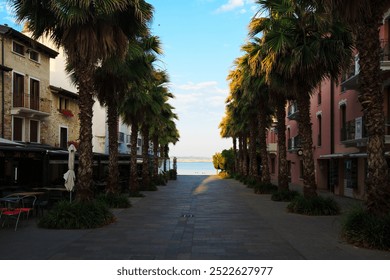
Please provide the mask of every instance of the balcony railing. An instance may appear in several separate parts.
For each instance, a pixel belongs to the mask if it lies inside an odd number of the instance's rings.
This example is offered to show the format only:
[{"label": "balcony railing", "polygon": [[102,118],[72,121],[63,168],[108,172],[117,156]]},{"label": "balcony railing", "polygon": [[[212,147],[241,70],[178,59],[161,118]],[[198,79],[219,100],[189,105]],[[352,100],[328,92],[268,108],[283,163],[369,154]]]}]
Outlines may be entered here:
[{"label": "balcony railing", "polygon": [[341,129],[340,138],[342,142],[350,141],[354,141],[363,139],[367,137],[366,129],[365,128],[363,119],[362,117],[346,122]]},{"label": "balcony railing", "polygon": [[293,137],[289,139],[288,140],[288,150],[291,151],[296,150],[300,148],[301,148],[301,141],[300,136],[296,136],[294,137]]},{"label": "balcony railing", "polygon": [[28,95],[14,96],[13,101],[13,107],[16,108],[20,107],[25,108],[27,108],[38,111],[40,110],[40,104],[41,100],[38,98],[32,98]]},{"label": "balcony railing", "polygon": [[118,142],[120,143],[124,143],[125,138],[125,134],[123,132],[119,132],[118,135]]},{"label": "balcony railing", "polygon": [[390,59],[390,51],[389,42],[386,40],[381,40],[381,61],[389,61]]},{"label": "balcony railing", "polygon": [[30,95],[14,95],[13,98],[13,103],[12,114],[19,115],[27,114],[31,115],[32,114],[39,117],[40,116],[47,116],[50,114],[51,110],[51,100],[49,100],[45,98],[33,98],[32,99]]},{"label": "balcony railing", "polygon": [[297,118],[299,111],[296,103],[294,102],[293,102],[288,106],[288,110],[287,117],[291,120],[293,120]]}]

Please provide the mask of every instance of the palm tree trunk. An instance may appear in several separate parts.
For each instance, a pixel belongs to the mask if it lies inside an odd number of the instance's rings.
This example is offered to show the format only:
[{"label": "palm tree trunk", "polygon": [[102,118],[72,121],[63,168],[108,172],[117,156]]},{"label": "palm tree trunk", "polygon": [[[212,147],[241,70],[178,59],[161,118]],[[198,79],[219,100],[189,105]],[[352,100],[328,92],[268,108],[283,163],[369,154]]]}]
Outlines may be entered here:
[{"label": "palm tree trunk", "polygon": [[156,136],[153,136],[153,152],[154,156],[153,171],[153,177],[156,178],[158,177],[158,171],[159,163],[158,152],[159,142],[158,135],[154,135]]},{"label": "palm tree trunk", "polygon": [[249,170],[249,163],[248,158],[249,160],[248,153],[248,145],[247,147],[248,138],[246,134],[244,134],[243,139],[243,173],[246,176],[248,176]]},{"label": "palm tree trunk", "polygon": [[267,125],[267,118],[266,113],[265,115],[266,109],[264,108],[260,108],[258,116],[259,134],[259,143],[261,158],[261,166],[262,164],[261,173],[261,181],[264,183],[270,183],[271,179],[270,180],[270,175],[268,157],[267,146],[266,141]]},{"label": "palm tree trunk", "polygon": [[[316,189],[315,173],[315,169],[313,155],[312,127],[311,119],[310,114],[310,95],[306,93],[302,93],[298,94],[296,99],[299,112],[299,116],[298,125],[299,133],[301,137],[301,142],[303,154],[302,156],[303,160],[303,172],[304,194],[305,198],[309,198],[317,196]],[[305,87],[301,87],[302,89]]]},{"label": "palm tree trunk", "polygon": [[238,166],[238,162],[237,145],[237,138],[235,137],[232,138],[233,143],[233,147],[234,163],[233,169],[232,171],[234,175],[237,171]]},{"label": "palm tree trunk", "polygon": [[243,136],[241,135],[239,135],[238,140],[239,143],[238,156],[237,160],[238,164],[238,172],[240,176],[244,175],[243,158]]},{"label": "palm tree trunk", "polygon": [[254,178],[258,177],[257,166],[256,142],[256,136],[258,131],[257,128],[257,121],[255,117],[254,117],[250,119],[249,128],[250,130],[249,135],[250,133],[249,142],[249,159],[250,163],[249,168],[249,176],[253,177]]},{"label": "palm tree trunk", "polygon": [[108,171],[109,169],[108,180],[106,189],[106,193],[113,193],[111,194],[119,193],[120,189],[119,188],[119,181],[118,158],[118,112],[117,107],[113,99],[108,99],[107,110],[108,115],[107,120],[109,135],[109,162]]},{"label": "palm tree trunk", "polygon": [[136,194],[138,191],[138,184],[137,163],[137,149],[138,129],[138,124],[134,123],[131,126],[131,150],[130,167],[129,188],[131,194]]},{"label": "palm tree trunk", "polygon": [[94,101],[93,97],[94,93],[93,82],[93,66],[86,63],[79,62],[75,69],[75,73],[79,81],[78,89],[79,95],[79,105],[80,111],[79,115],[80,127],[79,135],[80,143],[78,153],[79,151],[79,157],[77,191],[76,199],[79,201],[87,201],[92,200],[93,196],[92,185],[92,177],[93,173],[92,166],[93,155],[92,150],[92,127],[93,107]]},{"label": "palm tree trunk", "polygon": [[143,144],[142,147],[142,156],[143,160],[142,167],[142,176],[143,188],[147,190],[150,186],[150,181],[149,162],[149,126],[148,126],[144,124],[142,127]]},{"label": "palm tree trunk", "polygon": [[280,191],[284,190],[288,190],[289,186],[288,179],[288,172],[287,168],[288,166],[287,162],[286,139],[286,124],[285,126],[286,113],[285,109],[286,105],[286,101],[284,98],[280,98],[276,101],[277,111],[277,122],[278,144],[278,190]]},{"label": "palm tree trunk", "polygon": [[166,146],[165,144],[163,148],[164,152],[164,170],[167,170],[167,162],[169,159],[169,147],[167,143]]},{"label": "palm tree trunk", "polygon": [[[382,90],[382,82],[380,66],[381,55],[380,54],[379,28],[382,23],[383,11],[381,7],[383,1],[373,1],[372,6],[373,17],[366,17],[366,20],[359,25],[357,29],[357,40],[356,47],[359,52],[360,68],[360,88],[359,101],[363,109],[365,126],[368,138],[367,149],[367,162],[368,172],[366,181],[367,195],[366,203],[368,211],[378,215],[388,214],[390,211],[390,186],[388,183],[388,169],[384,153],[385,133],[384,102],[384,98]],[[378,38],[378,40],[366,40],[366,38]]]}]

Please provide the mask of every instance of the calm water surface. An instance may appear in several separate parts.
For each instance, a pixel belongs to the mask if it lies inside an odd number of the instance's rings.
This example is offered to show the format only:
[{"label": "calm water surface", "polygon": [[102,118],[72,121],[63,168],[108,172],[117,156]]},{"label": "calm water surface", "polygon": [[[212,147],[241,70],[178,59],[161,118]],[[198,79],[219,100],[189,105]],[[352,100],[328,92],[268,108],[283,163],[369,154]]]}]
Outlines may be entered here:
[{"label": "calm water surface", "polygon": [[177,162],[177,169],[178,175],[214,175],[216,174],[216,170],[213,165],[212,162]]}]

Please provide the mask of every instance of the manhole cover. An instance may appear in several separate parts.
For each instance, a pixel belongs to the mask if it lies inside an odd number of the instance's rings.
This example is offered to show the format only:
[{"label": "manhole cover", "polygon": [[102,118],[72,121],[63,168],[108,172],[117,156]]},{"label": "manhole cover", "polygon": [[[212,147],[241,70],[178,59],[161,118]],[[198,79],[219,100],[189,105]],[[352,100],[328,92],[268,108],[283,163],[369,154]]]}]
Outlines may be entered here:
[{"label": "manhole cover", "polygon": [[190,213],[185,213],[187,214],[182,214],[181,217],[188,218],[194,217],[194,215]]}]

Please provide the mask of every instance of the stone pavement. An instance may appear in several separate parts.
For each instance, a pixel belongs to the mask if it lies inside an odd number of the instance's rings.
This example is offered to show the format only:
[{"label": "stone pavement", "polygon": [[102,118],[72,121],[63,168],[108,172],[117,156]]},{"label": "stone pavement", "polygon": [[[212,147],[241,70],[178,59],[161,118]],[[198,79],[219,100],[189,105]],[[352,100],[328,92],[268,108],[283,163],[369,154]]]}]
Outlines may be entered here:
[{"label": "stone pavement", "polygon": [[[286,208],[287,203],[270,201],[270,195],[255,195],[252,190],[233,180],[222,180],[215,176],[178,176],[178,181],[170,181],[168,185],[160,187],[158,192],[146,192],[145,198],[132,198],[133,208],[114,210],[118,222],[102,228],[90,230],[50,230],[37,228],[34,220],[23,222],[15,233],[12,228],[0,228],[0,259],[85,259],[98,260],[113,259],[118,260],[137,259],[148,260],[152,259],[183,260],[198,259],[237,259],[296,260],[359,259],[363,260],[376,259],[390,259],[390,252],[386,252],[357,248],[342,241],[339,236],[341,216],[323,217],[313,217],[287,213]],[[349,199],[337,198],[346,209],[357,201]]]}]

